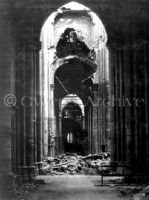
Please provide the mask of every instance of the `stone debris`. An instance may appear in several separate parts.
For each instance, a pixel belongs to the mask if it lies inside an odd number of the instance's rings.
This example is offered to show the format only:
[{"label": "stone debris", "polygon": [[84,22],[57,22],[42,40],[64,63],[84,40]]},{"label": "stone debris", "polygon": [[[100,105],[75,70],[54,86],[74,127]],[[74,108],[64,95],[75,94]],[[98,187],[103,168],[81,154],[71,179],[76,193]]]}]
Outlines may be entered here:
[{"label": "stone debris", "polygon": [[43,185],[44,183],[44,181],[39,179],[38,179],[33,183],[24,183],[17,185],[19,184],[15,184],[15,191],[17,199],[15,200],[28,200],[28,195],[33,192],[37,191],[39,189],[40,185]]},{"label": "stone debris", "polygon": [[50,174],[65,174],[63,173],[72,174],[83,174],[94,175],[99,174],[101,173],[101,169],[107,171],[108,173],[109,169],[108,167],[103,167],[102,169],[102,165],[110,165],[110,158],[108,154],[104,153],[99,153],[101,154],[97,154],[85,156],[80,156],[76,154],[63,154],[59,156],[55,157],[48,157],[43,159],[43,169],[42,173],[43,175]]},{"label": "stone debris", "polygon": [[149,185],[145,187],[138,193],[133,195],[133,199],[136,200],[149,200]]},{"label": "stone debris", "polygon": [[116,187],[116,190],[122,195],[120,196],[126,197],[130,197],[134,200],[149,200],[149,187],[148,183],[145,184],[147,185],[146,187],[143,183],[143,185],[139,185],[135,186],[137,185],[122,186]]},{"label": "stone debris", "polygon": [[145,187],[142,192],[143,192],[145,196],[149,195],[149,185]]},{"label": "stone debris", "polygon": [[[146,199],[144,194],[142,193],[138,193],[133,195],[133,200],[145,200]],[[147,199],[149,199],[148,197]]]},{"label": "stone debris", "polygon": [[119,191],[122,196],[128,196],[126,197],[130,196],[131,198],[132,195],[137,193],[141,191],[142,187],[141,186],[137,186],[137,187],[133,185],[129,185],[129,187],[127,184],[126,186],[122,186],[116,187],[116,190]]}]

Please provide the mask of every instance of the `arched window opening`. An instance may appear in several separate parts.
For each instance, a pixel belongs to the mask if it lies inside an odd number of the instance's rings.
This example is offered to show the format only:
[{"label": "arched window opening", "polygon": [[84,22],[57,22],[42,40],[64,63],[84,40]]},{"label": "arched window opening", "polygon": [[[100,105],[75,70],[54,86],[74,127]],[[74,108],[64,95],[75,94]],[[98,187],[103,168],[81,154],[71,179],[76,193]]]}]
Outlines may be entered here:
[{"label": "arched window opening", "polygon": [[[62,130],[63,146],[64,152],[69,153],[76,153],[81,155],[85,155],[86,150],[87,152],[87,147],[85,142],[83,145],[83,141],[84,141],[88,138],[84,136],[83,131],[83,115],[81,107],[83,105],[76,104],[82,101],[77,97],[75,98],[76,103],[72,101],[66,100],[66,96],[62,101],[63,104],[61,108],[62,109]],[[70,97],[73,98],[73,96]]]}]

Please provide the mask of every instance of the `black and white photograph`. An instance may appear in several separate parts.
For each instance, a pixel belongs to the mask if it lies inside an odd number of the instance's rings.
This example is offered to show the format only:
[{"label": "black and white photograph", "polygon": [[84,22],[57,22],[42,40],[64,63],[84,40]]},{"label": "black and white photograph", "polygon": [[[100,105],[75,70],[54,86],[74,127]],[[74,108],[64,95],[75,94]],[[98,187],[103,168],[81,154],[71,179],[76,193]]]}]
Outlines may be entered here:
[{"label": "black and white photograph", "polygon": [[149,0],[23,0],[0,0],[0,200],[149,200]]}]

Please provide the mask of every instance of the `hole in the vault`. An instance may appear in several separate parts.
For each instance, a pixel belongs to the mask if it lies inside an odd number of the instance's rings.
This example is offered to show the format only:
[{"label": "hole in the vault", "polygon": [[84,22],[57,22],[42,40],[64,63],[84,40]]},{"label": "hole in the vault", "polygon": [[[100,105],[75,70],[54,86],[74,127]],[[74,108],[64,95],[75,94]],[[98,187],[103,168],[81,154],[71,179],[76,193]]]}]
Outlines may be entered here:
[{"label": "hole in the vault", "polygon": [[90,50],[87,46],[82,40],[78,39],[77,33],[74,28],[67,28],[61,36],[56,48],[56,53],[57,57],[62,58],[60,57],[65,57],[71,55],[76,55],[82,57],[87,57],[91,59],[91,60],[95,60],[95,56],[96,54],[94,50]]}]

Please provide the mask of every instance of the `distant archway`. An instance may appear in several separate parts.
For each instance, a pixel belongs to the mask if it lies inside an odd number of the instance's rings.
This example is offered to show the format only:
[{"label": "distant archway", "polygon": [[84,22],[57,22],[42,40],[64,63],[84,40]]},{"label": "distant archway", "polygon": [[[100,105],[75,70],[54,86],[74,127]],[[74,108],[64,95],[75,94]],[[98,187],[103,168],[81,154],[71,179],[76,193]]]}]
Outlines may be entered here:
[{"label": "distant archway", "polygon": [[62,132],[63,144],[62,144],[64,152],[67,153],[76,153],[82,155],[84,155],[88,153],[88,139],[87,134],[83,129],[83,118],[82,111],[80,107],[81,106],[77,104],[72,101],[65,105],[62,111]]}]

